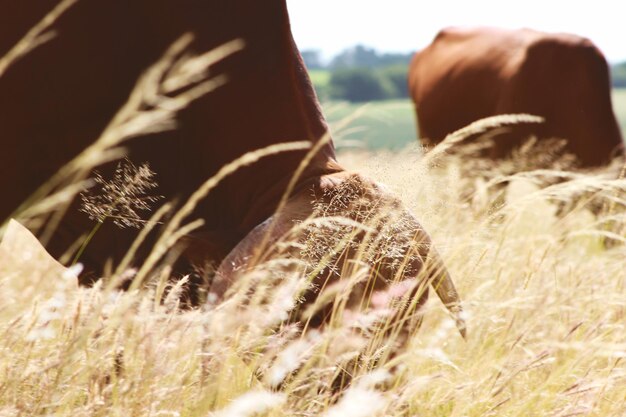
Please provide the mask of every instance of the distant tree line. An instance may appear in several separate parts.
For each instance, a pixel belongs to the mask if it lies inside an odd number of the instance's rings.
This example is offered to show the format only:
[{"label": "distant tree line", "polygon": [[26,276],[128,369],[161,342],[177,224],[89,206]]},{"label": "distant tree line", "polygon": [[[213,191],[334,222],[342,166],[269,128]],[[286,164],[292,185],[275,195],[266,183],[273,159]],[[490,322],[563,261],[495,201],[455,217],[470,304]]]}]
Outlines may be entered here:
[{"label": "distant tree line", "polygon": [[[328,63],[324,63],[319,50],[308,50],[302,51],[302,56],[309,71],[328,72],[328,76],[313,78],[316,90],[321,99],[347,100],[353,102],[362,102],[409,97],[407,82],[408,67],[413,53],[381,53],[372,48],[361,45],[357,45],[342,52],[336,56]],[[612,86],[615,88],[626,88],[626,62],[611,66]]]},{"label": "distant tree line", "polygon": [[360,45],[345,50],[335,57],[325,66],[318,51],[312,50],[303,51],[302,55],[308,70],[327,71],[331,74],[322,82],[314,82],[318,94],[323,99],[347,100],[353,102],[361,102],[408,97],[407,78],[408,65],[414,53],[380,53],[373,49]]}]

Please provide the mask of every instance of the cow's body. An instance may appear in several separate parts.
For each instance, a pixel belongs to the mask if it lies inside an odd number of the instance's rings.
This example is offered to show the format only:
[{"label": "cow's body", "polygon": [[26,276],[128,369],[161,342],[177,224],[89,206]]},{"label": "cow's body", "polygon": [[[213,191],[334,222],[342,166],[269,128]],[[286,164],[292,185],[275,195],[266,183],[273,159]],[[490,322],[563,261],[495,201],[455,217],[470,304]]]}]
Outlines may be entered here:
[{"label": "cow's body", "polygon": [[[0,176],[0,187],[3,191],[0,218],[4,219],[39,186],[75,155],[96,139],[109,121],[123,104],[141,73],[161,56],[171,43],[188,30],[196,36],[191,48],[196,53],[206,52],[236,38],[245,38],[245,50],[219,63],[211,75],[227,74],[232,81],[181,111],[178,130],[128,141],[129,158],[137,164],[147,161],[157,174],[158,192],[168,200],[183,200],[224,165],[249,151],[282,142],[308,140],[315,143],[327,130],[290,33],[286,7],[280,2],[271,5],[256,1],[136,1],[80,1],[63,15],[53,27],[57,34],[56,38],[34,50],[15,64],[0,80],[0,125],[2,129],[3,155]],[[290,178],[306,151],[269,157],[232,175],[197,208],[214,240],[223,243],[225,253],[257,224],[271,215]],[[126,248],[134,233],[115,231],[115,226],[106,223],[86,249],[82,261],[95,264],[103,253],[114,255],[118,249]],[[3,52],[57,2],[32,2],[38,10],[27,11],[25,5],[17,8],[26,15],[14,20],[6,18],[9,25],[2,28]],[[338,171],[330,143],[321,152],[303,177]],[[70,214],[64,225],[77,231],[88,231],[92,226],[84,213]],[[63,242],[54,252],[57,256],[70,242]]]},{"label": "cow's body", "polygon": [[448,134],[482,118],[500,114],[527,113],[545,117],[544,125],[518,129],[519,134],[497,140],[491,154],[495,156],[503,156],[520,143],[522,136],[534,133],[541,137],[555,137],[567,139],[566,150],[576,155],[581,165],[592,166],[608,162],[622,144],[622,137],[612,109],[608,65],[603,55],[589,40],[573,35],[544,33],[528,29],[508,30],[489,28],[449,28],[441,31],[429,46],[415,55],[410,66],[409,79],[410,92],[415,103],[421,140],[428,146],[438,143]]},{"label": "cow's body", "polygon": [[[195,101],[179,113],[177,130],[134,138],[127,143],[129,157],[136,165],[147,161],[157,174],[158,192],[168,201],[184,201],[205,181],[226,164],[248,152],[282,142],[309,141],[314,147],[328,130],[291,33],[285,1],[231,0],[140,0],[80,0],[52,25],[58,36],[15,63],[0,80],[0,125],[3,147],[0,182],[3,198],[0,204],[0,218],[4,219],[27,197],[70,159],[94,140],[125,101],[141,73],[184,33],[191,32],[195,37],[190,49],[195,53],[204,53],[236,38],[244,39],[246,48],[211,67],[211,76],[227,75],[229,80],[225,85]],[[197,206],[192,216],[204,219],[204,227],[187,238],[188,250],[196,262],[211,262],[217,265],[238,245],[217,273],[225,283],[234,277],[232,258],[240,267],[251,258],[259,240],[258,226],[274,213],[294,173],[307,151],[291,151],[267,157],[230,175]],[[314,211],[312,189],[329,191],[356,175],[345,172],[336,162],[332,142],[327,142],[311,160],[295,185],[295,193],[278,217],[278,230],[291,227]],[[116,261],[125,254],[136,232],[118,229],[110,222],[105,222],[86,248],[80,260],[96,272],[110,256]],[[16,17],[0,29],[3,53],[57,2],[41,0],[28,8],[24,5],[12,11],[0,10],[2,16],[12,13]],[[92,228],[94,223],[72,206],[49,247],[57,257],[78,237]],[[409,222],[407,228],[415,236],[419,235],[422,255],[428,256],[428,239],[416,222]],[[446,300],[459,301],[453,288],[442,284],[438,290]],[[368,180],[363,180],[367,189],[377,190],[369,198],[375,201],[382,193]],[[140,252],[134,264],[143,260]]]}]

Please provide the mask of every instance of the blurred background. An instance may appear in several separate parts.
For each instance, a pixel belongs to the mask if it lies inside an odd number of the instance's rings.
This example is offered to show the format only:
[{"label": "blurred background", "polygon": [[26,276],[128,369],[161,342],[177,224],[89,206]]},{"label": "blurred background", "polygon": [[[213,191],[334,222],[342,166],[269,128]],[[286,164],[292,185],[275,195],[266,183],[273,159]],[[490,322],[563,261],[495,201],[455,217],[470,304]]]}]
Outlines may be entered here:
[{"label": "blurred background", "polygon": [[576,2],[564,0],[528,0],[523,3],[519,2],[486,0],[440,0],[427,2],[404,0],[369,1],[365,0],[288,0],[293,33],[310,73],[311,78],[323,105],[325,114],[331,125],[360,109],[361,115],[348,129],[335,133],[337,148],[343,149],[356,147],[397,150],[416,142],[415,116],[406,85],[408,64],[414,52],[428,45],[440,29],[449,26],[477,26],[481,25],[511,28],[525,27],[551,32],[568,32],[591,39],[605,55],[611,67],[614,110],[626,137],[626,29],[618,2],[611,0]]}]

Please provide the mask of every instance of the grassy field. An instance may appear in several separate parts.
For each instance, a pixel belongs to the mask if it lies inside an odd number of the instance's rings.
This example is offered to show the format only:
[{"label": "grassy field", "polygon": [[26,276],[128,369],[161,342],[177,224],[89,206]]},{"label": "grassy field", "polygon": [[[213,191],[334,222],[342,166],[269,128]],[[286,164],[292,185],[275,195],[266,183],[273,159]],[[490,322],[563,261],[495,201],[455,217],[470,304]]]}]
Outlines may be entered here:
[{"label": "grassy field", "polygon": [[[424,157],[416,148],[398,154],[388,150],[351,149],[349,140],[363,135],[342,126],[340,118],[353,112],[353,107],[326,108],[344,147],[339,162],[380,182],[393,191],[429,231],[461,294],[468,338],[462,339],[453,319],[434,295],[424,306],[422,327],[413,327],[406,340],[394,331],[396,323],[380,317],[381,312],[346,309],[344,298],[363,278],[360,267],[342,276],[343,286],[331,288],[326,302],[333,301],[332,319],[326,327],[302,333],[299,325],[285,322],[299,301],[298,290],[309,277],[298,269],[285,276],[286,258],[272,259],[241,275],[227,296],[191,310],[180,307],[180,294],[186,278],[170,278],[168,267],[156,269],[122,270],[90,288],[76,286],[76,269],[66,269],[47,256],[34,237],[13,223],[0,247],[0,416],[134,416],[217,417],[270,416],[380,417],[384,416],[475,417],[577,416],[620,417],[626,416],[626,179],[619,177],[620,165],[582,174],[564,169],[528,171],[529,153],[495,163],[432,151]],[[351,126],[367,121],[382,129],[407,119],[408,102],[372,104]],[[163,242],[153,249],[159,258],[170,240],[186,226],[166,224]],[[121,292],[115,289],[115,281],[135,275],[135,290]],[[97,141],[88,154],[106,154],[108,144]],[[356,257],[354,266],[366,262]]]},{"label": "grassy field", "polygon": [[[359,116],[345,128],[336,131],[335,136],[338,149],[342,150],[353,147],[371,149],[382,149],[399,150],[407,145],[415,142],[417,137],[414,111],[410,100],[390,100],[392,101],[373,102],[366,105],[343,102],[329,102],[323,103],[324,112],[331,126],[351,115],[358,114]],[[613,90],[613,99],[614,109],[622,130],[624,137],[626,137],[626,89]],[[322,71],[316,77],[321,78],[329,76]]]},{"label": "grassy field", "polygon": [[[543,149],[527,149],[496,163],[434,149],[429,152],[380,150],[381,136],[387,148],[393,136],[411,142],[408,102],[377,103],[361,110],[341,105],[325,106],[342,150],[339,162],[385,185],[366,189],[346,188],[329,196],[322,216],[288,224],[297,232],[266,240],[270,256],[251,259],[236,275],[224,297],[206,293],[207,302],[196,308],[181,308],[181,295],[188,278],[173,275],[175,243],[201,225],[188,217],[196,205],[228,173],[288,146],[278,145],[251,152],[224,167],[176,210],[168,201],[143,225],[145,234],[158,225],[160,234],[144,264],[130,269],[124,259],[92,287],[77,286],[80,265],[65,268],[50,257],[32,234],[16,222],[7,224],[0,249],[0,417],[127,417],[244,417],[248,416],[349,417],[417,416],[438,417],[622,417],[626,416],[626,180],[619,164],[588,172],[568,172],[567,160],[556,161],[552,169],[528,170]],[[197,97],[198,74],[181,70],[171,97],[160,94],[175,68],[209,69],[212,58],[191,57],[174,48],[141,77],[127,102],[97,140],[52,178],[19,214],[25,222],[60,210],[86,186],[82,181],[95,167],[123,154],[119,149],[129,137],[168,128],[178,112]],[[412,215],[392,216],[401,207],[407,207],[427,230],[460,292],[463,312],[455,319],[434,295],[422,305],[403,291],[426,278],[428,267],[417,268],[417,259],[432,267]],[[312,278],[326,270],[339,276],[336,281],[319,285],[320,295],[299,309]],[[391,257],[400,271],[413,266],[409,280],[401,273],[382,283],[388,266],[370,260]],[[313,329],[305,319],[320,311],[326,312],[324,325]],[[385,189],[400,197],[382,208],[377,203]],[[338,215],[356,204],[359,209],[352,217]],[[353,146],[352,140],[364,137],[368,146]],[[127,205],[128,190],[116,183]],[[343,231],[356,240],[334,239]],[[398,251],[403,238],[412,251]],[[128,291],[119,291],[120,283],[130,281]],[[440,265],[435,265],[437,279],[442,276]],[[368,128],[357,133],[358,123]],[[624,103],[621,91],[615,100]]]},{"label": "grassy field", "polygon": [[623,136],[626,138],[626,88],[624,89],[617,89],[613,90],[612,95],[614,110],[622,131]]},{"label": "grassy field", "polygon": [[312,82],[317,88],[323,88],[327,86],[329,82],[331,75],[330,71],[324,70],[310,70],[309,75]]},{"label": "grassy field", "polygon": [[336,127],[347,118],[355,117],[348,125],[334,130],[334,137],[337,148],[342,150],[351,148],[399,150],[416,141],[416,129],[414,112],[412,104],[409,100],[390,100],[392,101],[374,102],[363,105],[344,102],[328,102],[323,104],[324,111],[331,128]]},{"label": "grassy field", "polygon": [[[396,193],[429,230],[461,292],[468,329],[467,341],[462,339],[448,313],[434,296],[426,305],[423,326],[413,334],[406,349],[395,356],[386,356],[384,346],[394,346],[394,337],[380,334],[367,315],[348,316],[337,306],[337,317],[352,318],[300,337],[296,327],[279,324],[295,305],[282,284],[270,293],[262,282],[273,274],[266,266],[240,277],[242,284],[223,301],[195,310],[181,310],[178,303],[179,285],[167,284],[163,273],[151,277],[147,288],[121,293],[106,285],[78,288],[73,274],[46,257],[31,238],[15,229],[0,250],[0,416],[339,416],[343,417],[388,416],[474,417],[576,416],[619,417],[626,415],[626,272],[626,180],[615,179],[619,166],[584,175],[562,171],[539,171],[508,176],[520,162],[502,162],[495,166],[448,155],[436,164],[417,153],[343,152],[342,163],[383,182]],[[331,384],[343,368],[353,377],[352,386],[337,394]],[[354,360],[361,351],[371,361],[357,366]],[[381,348],[373,352],[366,347],[375,339]]]}]

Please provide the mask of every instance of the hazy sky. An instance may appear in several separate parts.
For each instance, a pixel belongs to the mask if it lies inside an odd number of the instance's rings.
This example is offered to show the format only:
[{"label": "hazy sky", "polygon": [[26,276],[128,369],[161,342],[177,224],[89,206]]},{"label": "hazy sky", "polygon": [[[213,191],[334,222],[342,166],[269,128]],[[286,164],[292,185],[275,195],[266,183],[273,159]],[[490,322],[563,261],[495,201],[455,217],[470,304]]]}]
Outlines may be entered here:
[{"label": "hazy sky", "polygon": [[550,31],[575,33],[590,38],[605,54],[610,62],[626,61],[626,0],[427,0],[287,0],[295,39],[301,49],[319,49],[327,59],[344,49],[355,44],[363,44],[384,51],[405,52],[421,48],[428,44],[440,28],[451,25],[486,25],[515,28],[527,27]]}]

